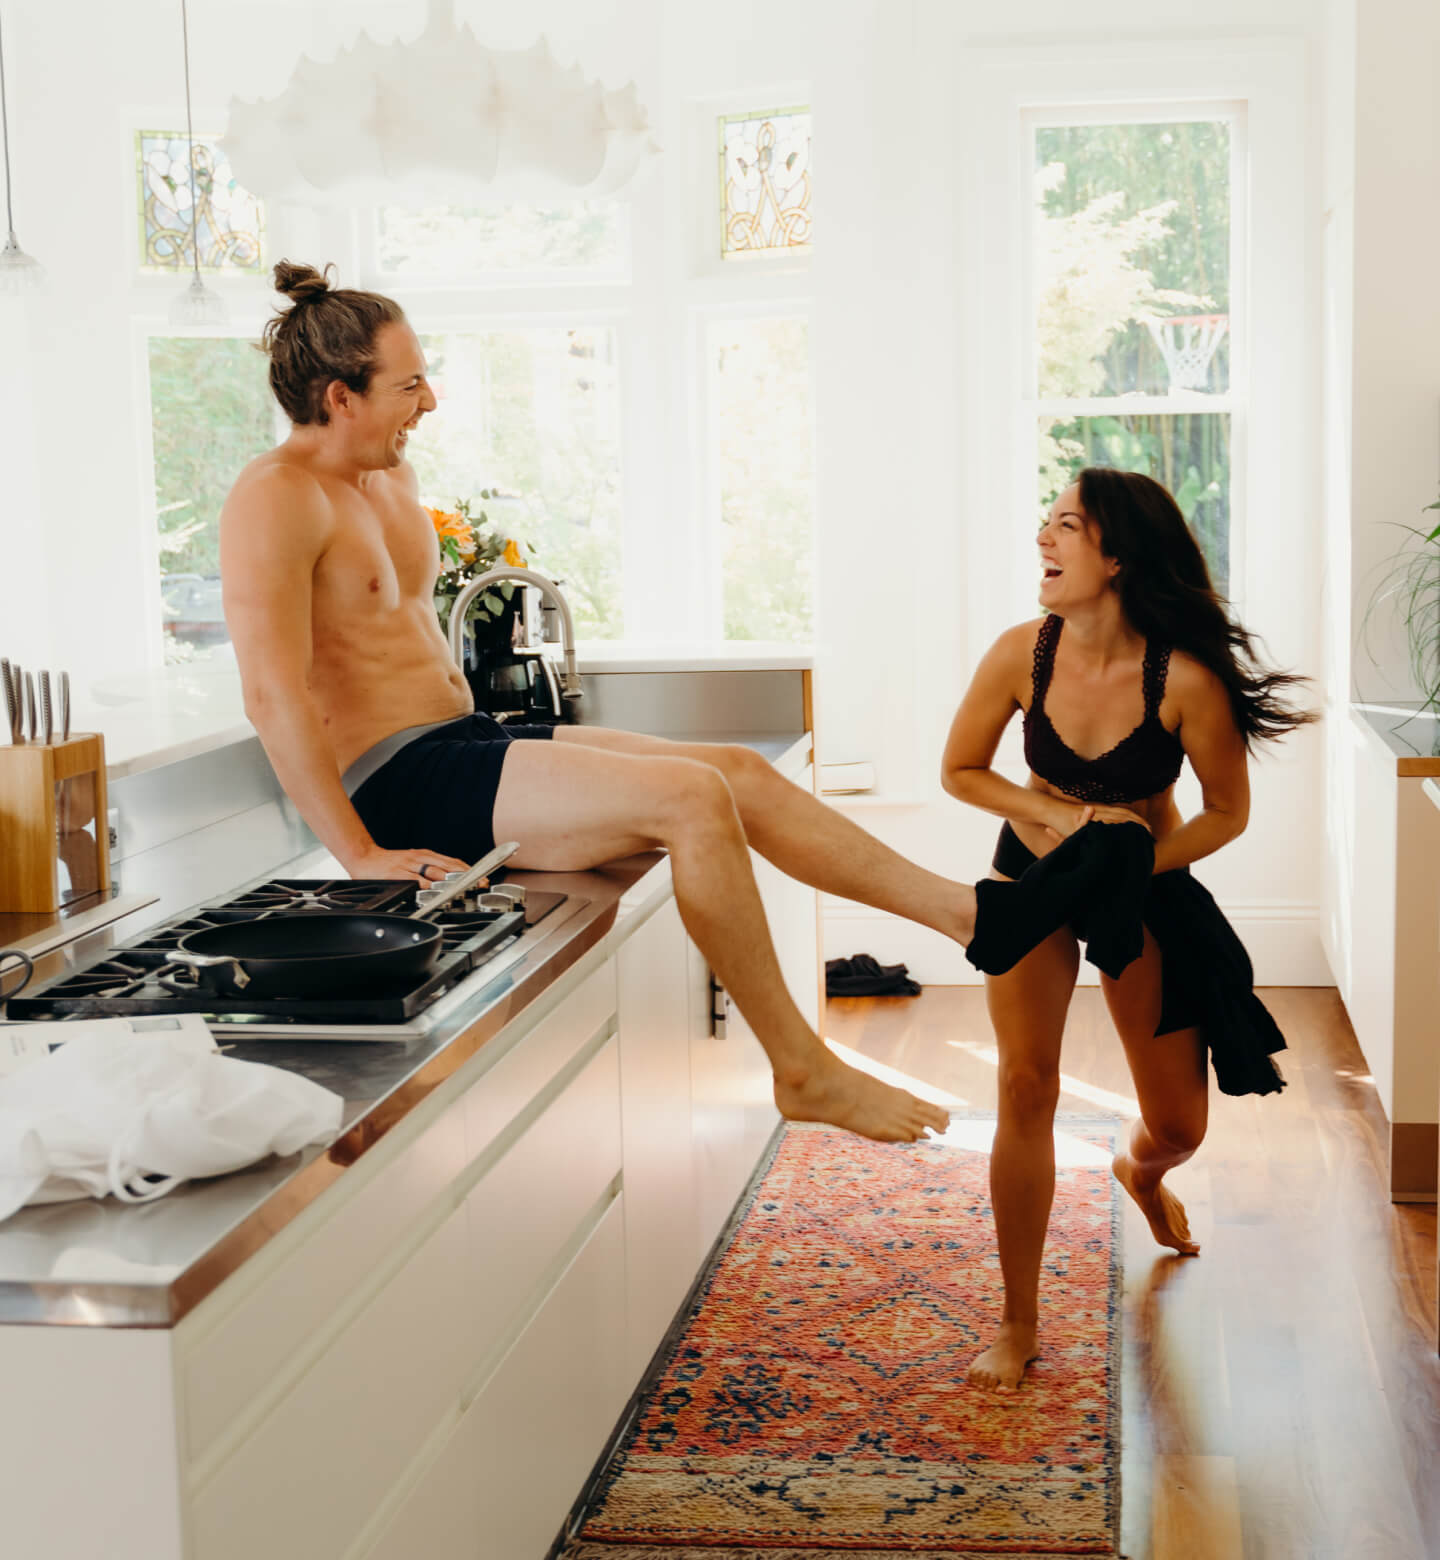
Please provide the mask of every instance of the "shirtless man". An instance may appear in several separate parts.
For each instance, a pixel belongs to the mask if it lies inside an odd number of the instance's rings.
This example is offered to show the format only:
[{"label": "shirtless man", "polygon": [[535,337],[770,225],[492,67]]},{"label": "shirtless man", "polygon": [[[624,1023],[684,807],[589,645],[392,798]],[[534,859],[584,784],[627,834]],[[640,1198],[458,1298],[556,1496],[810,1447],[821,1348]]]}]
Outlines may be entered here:
[{"label": "shirtless man", "polygon": [[788,1119],[829,1122],[881,1141],[912,1141],[947,1124],[948,1112],[845,1065],[818,1040],[785,989],[752,873],[746,844],[804,883],[919,920],[965,943],[973,933],[974,890],[916,867],[776,773],[768,762],[743,746],[685,744],[592,727],[506,728],[474,712],[471,691],[450,655],[432,603],[439,548],[405,453],[410,434],[435,404],[421,347],[398,305],[376,294],[337,289],[311,268],[280,262],[274,285],[294,303],[265,329],[271,386],[293,425],[291,436],[242,471],[221,514],[221,553],[226,615],[242,678],[246,708],[281,783],[316,835],[352,876],[432,881],[482,855],[498,837],[521,842],[512,864],[530,870],[583,870],[655,847],[668,850],[683,923],[761,1040],[773,1066],[777,1107]]}]

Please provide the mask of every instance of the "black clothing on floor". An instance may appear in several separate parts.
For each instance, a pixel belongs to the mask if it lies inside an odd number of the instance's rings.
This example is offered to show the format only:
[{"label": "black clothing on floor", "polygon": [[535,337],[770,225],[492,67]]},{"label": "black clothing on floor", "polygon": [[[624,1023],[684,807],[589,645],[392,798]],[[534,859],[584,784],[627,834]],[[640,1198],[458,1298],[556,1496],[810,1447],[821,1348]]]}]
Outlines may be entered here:
[{"label": "black clothing on floor", "polygon": [[1162,1009],[1157,1035],[1196,1026],[1206,1043],[1221,1092],[1234,1095],[1271,1093],[1285,1086],[1271,1056],[1286,1044],[1275,1022],[1253,991],[1253,968],[1243,944],[1207,890],[1184,868],[1153,875],[1154,838],[1141,825],[1090,823],[1041,858],[1034,857],[1007,822],[997,844],[994,866],[1014,882],[983,880],[977,884],[977,928],[966,958],[983,972],[1001,975],[1060,926],[1069,925],[1086,945],[1086,958],[1114,979],[1143,949],[1143,930],[1148,927],[1162,955]]},{"label": "black clothing on floor", "polygon": [[922,987],[908,977],[907,967],[903,963],[892,966],[882,966],[869,954],[859,954],[851,958],[839,958],[826,961],[826,995],[835,997],[889,995],[919,995]]}]

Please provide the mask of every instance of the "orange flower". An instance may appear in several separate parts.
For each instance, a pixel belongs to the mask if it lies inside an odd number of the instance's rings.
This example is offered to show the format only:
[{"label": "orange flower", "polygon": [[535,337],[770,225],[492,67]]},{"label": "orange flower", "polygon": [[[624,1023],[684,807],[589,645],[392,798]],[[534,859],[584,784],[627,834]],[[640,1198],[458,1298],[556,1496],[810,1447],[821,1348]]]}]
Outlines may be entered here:
[{"label": "orange flower", "polygon": [[519,567],[526,567],[526,561],[515,540],[507,539],[503,555],[503,560],[507,565]]},{"label": "orange flower", "polygon": [[475,550],[473,526],[461,515],[432,508],[423,505],[430,516],[441,544],[452,539],[462,559],[473,557]]}]

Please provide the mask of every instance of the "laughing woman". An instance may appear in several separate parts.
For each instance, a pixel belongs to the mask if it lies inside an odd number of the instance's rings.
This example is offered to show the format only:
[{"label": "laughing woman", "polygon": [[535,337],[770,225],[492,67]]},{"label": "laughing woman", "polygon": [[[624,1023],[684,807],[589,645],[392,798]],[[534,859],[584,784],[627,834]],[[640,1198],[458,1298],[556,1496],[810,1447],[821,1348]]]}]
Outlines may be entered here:
[{"label": "laughing woman", "polygon": [[[944,756],[944,785],[951,795],[1005,819],[994,856],[993,877],[1010,881],[1087,823],[1144,825],[1154,837],[1154,881],[1218,850],[1245,830],[1249,804],[1247,755],[1254,742],[1279,737],[1311,718],[1279,697],[1297,678],[1261,667],[1248,634],[1229,617],[1211,584],[1202,555],[1170,493],[1146,476],[1091,468],[1058,498],[1039,534],[1044,616],[1004,632],[982,660],[951,728]],[[970,1368],[971,1382],[994,1389],[1014,1389],[1037,1352],[1038,1278],[1054,1186],[1053,1118],[1058,1098],[1061,1038],[1080,959],[1075,931],[1063,925],[1006,973],[986,977],[987,1001],[999,1048],[999,1108],[991,1164],[991,1189],[1006,1302],[1000,1333]],[[1161,949],[1147,925],[1143,952],[1116,978],[1100,976],[1106,1002],[1125,1049],[1140,1111],[1126,1150],[1114,1160],[1115,1176],[1144,1213],[1158,1242],[1183,1254],[1197,1253],[1182,1205],[1162,1183],[1167,1172],[1191,1157],[1205,1134],[1208,1103],[1206,1047],[1197,1016],[1174,980],[1179,954],[1167,951],[1163,984]],[[1017,709],[1022,711],[1028,783],[1013,784],[990,767],[1003,732]],[[1186,758],[1201,784],[1204,808],[1186,821],[1177,810],[1173,788]]]}]

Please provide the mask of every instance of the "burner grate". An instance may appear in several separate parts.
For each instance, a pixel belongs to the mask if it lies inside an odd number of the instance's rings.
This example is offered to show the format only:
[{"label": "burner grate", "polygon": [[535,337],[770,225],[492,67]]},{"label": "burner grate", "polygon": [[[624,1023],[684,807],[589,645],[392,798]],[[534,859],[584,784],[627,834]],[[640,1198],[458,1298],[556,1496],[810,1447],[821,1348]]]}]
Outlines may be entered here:
[{"label": "burner grate", "polygon": [[10,1019],[62,1018],[68,1016],[129,1016],[170,1012],[195,1012],[242,1023],[248,1016],[297,1025],[391,1025],[414,1017],[566,898],[563,894],[533,893],[524,909],[460,909],[442,912],[434,918],[443,931],[438,962],[427,974],[396,987],[360,997],[254,998],[221,996],[193,984],[193,973],[169,958],[184,936],[210,927],[286,914],[337,911],[405,914],[415,907],[415,885],[392,880],[273,880],[218,905],[198,907],[105,954],[99,961],[8,1001],[6,1012]]}]

